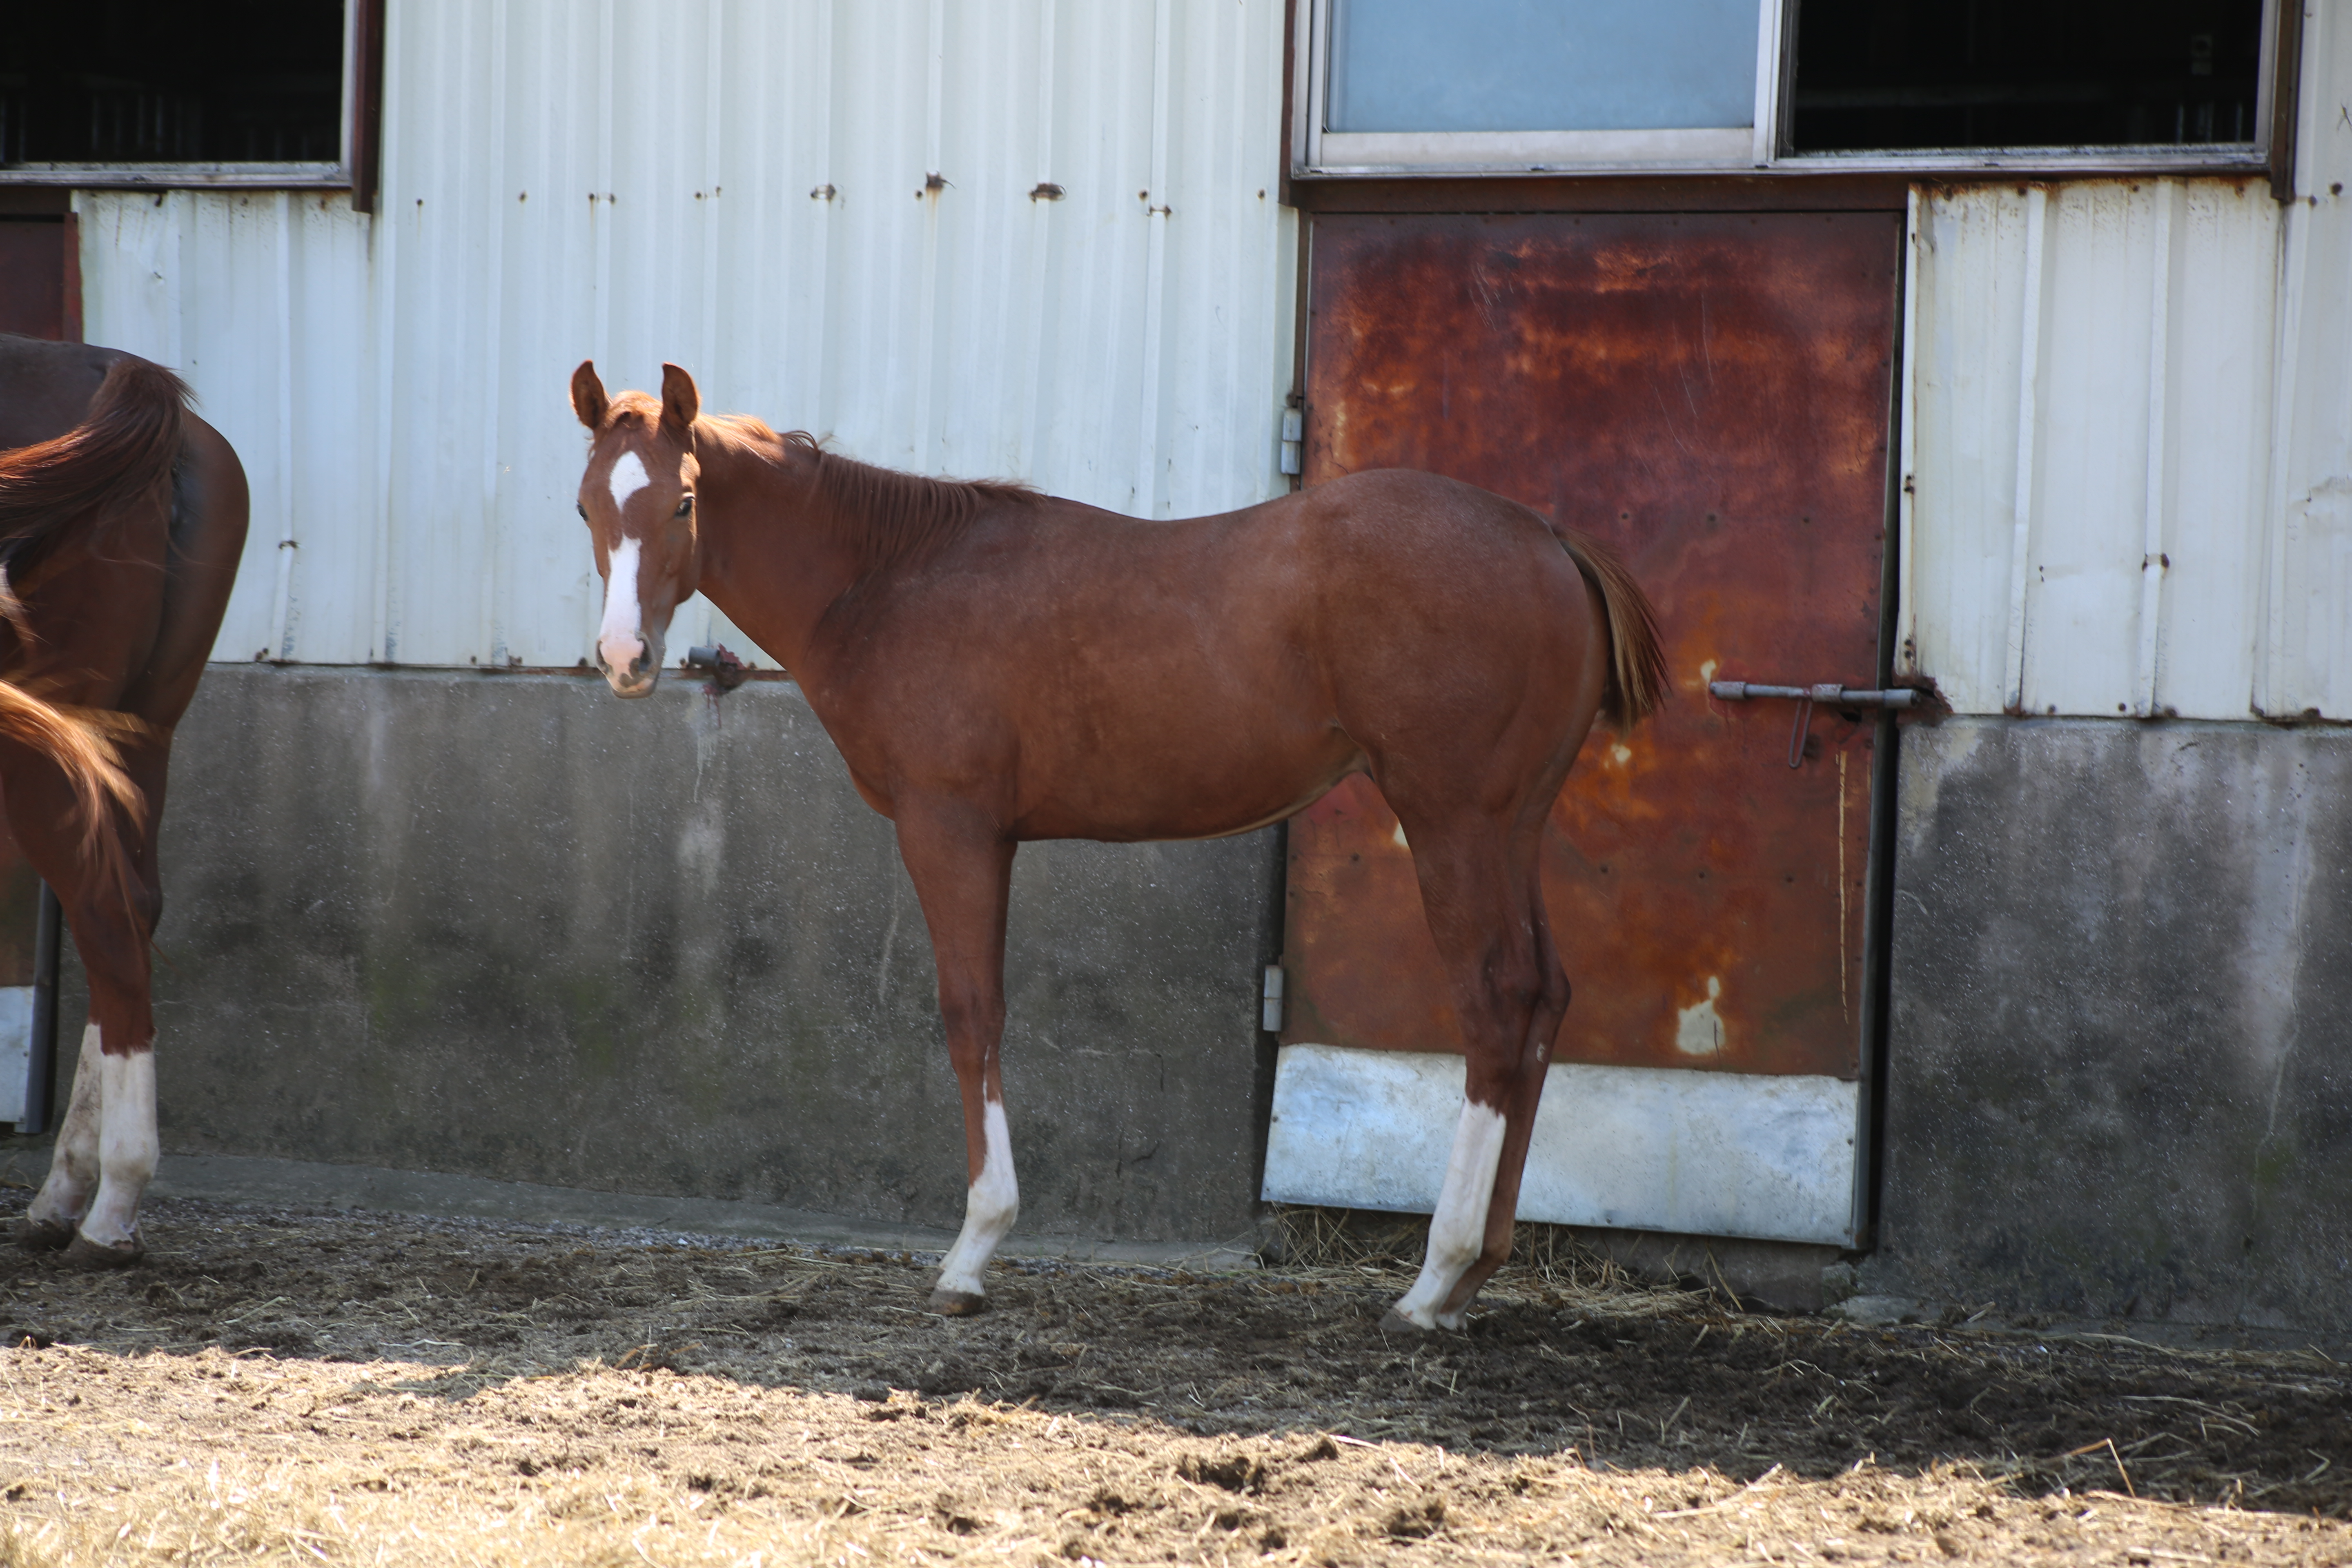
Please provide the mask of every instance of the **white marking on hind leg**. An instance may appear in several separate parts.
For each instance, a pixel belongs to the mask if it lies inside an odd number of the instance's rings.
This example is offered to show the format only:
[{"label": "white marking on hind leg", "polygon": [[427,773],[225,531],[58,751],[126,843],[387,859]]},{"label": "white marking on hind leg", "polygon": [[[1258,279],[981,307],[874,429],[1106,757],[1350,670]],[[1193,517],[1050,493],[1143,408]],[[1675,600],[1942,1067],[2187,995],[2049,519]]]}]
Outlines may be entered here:
[{"label": "white marking on hind leg", "polygon": [[152,1048],[123,1055],[101,1055],[103,1091],[99,1143],[100,1178],[97,1196],[78,1229],[90,1242],[110,1247],[124,1246],[136,1238],[140,1199],[156,1167],[159,1152],[156,1121],[153,1054]]},{"label": "white marking on hind leg", "polygon": [[1424,1266],[1413,1287],[1394,1305],[1396,1312],[1421,1328],[1460,1328],[1462,1313],[1448,1314],[1449,1322],[1437,1314],[1455,1286],[1480,1254],[1507,1122],[1502,1111],[1465,1100],[1442,1190],[1431,1224]]},{"label": "white marking on hind leg", "polygon": [[991,1100],[984,1103],[985,1153],[982,1171],[968,1189],[966,1219],[959,1238],[942,1261],[937,1289],[977,1296],[984,1294],[982,1272],[992,1253],[1011,1229],[1018,1212],[1018,1192],[1005,1115],[1001,1101]]},{"label": "white marking on hind leg", "polygon": [[86,1026],[67,1111],[55,1142],[51,1169],[40,1191],[29,1205],[26,1218],[72,1228],[89,1208],[100,1180],[102,1078],[100,1028],[94,1022]]}]

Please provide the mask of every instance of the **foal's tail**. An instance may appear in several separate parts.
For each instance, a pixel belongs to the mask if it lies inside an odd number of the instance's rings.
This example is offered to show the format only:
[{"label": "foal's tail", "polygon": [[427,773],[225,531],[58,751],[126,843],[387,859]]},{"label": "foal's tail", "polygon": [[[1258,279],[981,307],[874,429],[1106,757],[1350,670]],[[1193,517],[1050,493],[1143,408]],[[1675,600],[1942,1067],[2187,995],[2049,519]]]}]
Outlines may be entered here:
[{"label": "foal's tail", "polygon": [[0,679],[0,736],[43,756],[62,773],[71,792],[80,829],[79,851],[82,861],[130,901],[131,868],[123,830],[125,823],[135,828],[143,821],[147,802],[121,767],[117,736],[143,730],[145,725],[129,714],[55,705],[9,681]]},{"label": "foal's tail", "polygon": [[1622,733],[1661,706],[1669,689],[1653,604],[1613,552],[1588,537],[1555,524],[1551,528],[1557,539],[1601,596],[1608,624],[1612,658],[1602,711],[1609,722]]},{"label": "foal's tail", "polygon": [[166,482],[182,447],[188,390],[179,377],[159,365],[128,355],[115,361],[100,384],[83,423],[48,441],[0,452],[0,567],[21,576],[23,567],[53,541],[74,528],[93,523],[107,511]]},{"label": "foal's tail", "polygon": [[[142,359],[124,355],[110,367],[81,424],[51,440],[0,452],[0,614],[27,644],[36,637],[9,583],[56,542],[76,529],[97,526],[111,510],[168,484],[184,440],[187,387],[174,374]],[[130,866],[122,826],[141,824],[147,803],[121,767],[118,739],[142,727],[130,715],[59,706],[11,680],[0,677],[0,735],[44,756],[64,774],[75,801],[83,861],[130,896]]]}]

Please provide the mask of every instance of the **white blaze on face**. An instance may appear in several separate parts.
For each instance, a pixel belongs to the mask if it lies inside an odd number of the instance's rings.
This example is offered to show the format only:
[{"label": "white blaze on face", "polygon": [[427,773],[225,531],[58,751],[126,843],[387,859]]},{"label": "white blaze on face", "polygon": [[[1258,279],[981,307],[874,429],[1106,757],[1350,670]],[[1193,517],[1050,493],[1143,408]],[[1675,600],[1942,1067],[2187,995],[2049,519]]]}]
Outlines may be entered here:
[{"label": "white blaze on face", "polygon": [[642,631],[638,580],[641,552],[640,541],[625,538],[610,552],[604,611],[597,647],[614,680],[627,679],[633,663],[646,652]]},{"label": "white blaze on face", "polygon": [[982,1170],[968,1189],[967,1219],[956,1243],[943,1261],[936,1289],[978,1296],[984,1293],[982,1274],[991,1256],[1011,1228],[1018,1212],[1018,1192],[1005,1115],[1001,1100],[985,1101],[983,1118],[985,1148]]},{"label": "white blaze on face", "polygon": [[615,462],[609,475],[609,487],[617,510],[625,510],[628,500],[638,490],[649,485],[650,478],[639,456],[635,451],[627,451]]},{"label": "white blaze on face", "polygon": [[1482,1251],[1486,1221],[1491,1202],[1506,1123],[1502,1111],[1465,1100],[1438,1204],[1432,1219],[1424,1267],[1413,1287],[1396,1304],[1394,1310],[1421,1328],[1460,1328],[1461,1313],[1441,1315],[1439,1310]]}]

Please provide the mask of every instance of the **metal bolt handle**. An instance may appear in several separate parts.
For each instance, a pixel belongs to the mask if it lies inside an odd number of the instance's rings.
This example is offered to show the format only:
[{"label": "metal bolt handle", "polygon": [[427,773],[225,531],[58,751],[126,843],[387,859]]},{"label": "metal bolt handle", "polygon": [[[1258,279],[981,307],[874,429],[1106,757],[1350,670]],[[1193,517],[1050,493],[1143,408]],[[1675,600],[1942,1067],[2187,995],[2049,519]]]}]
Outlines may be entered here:
[{"label": "metal bolt handle", "polygon": [[1790,769],[1801,767],[1804,742],[1815,702],[1842,707],[1909,708],[1916,704],[1919,693],[1910,689],[1848,689],[1836,682],[1820,683],[1806,687],[1776,686],[1741,681],[1711,681],[1708,689],[1711,696],[1720,700],[1790,699],[1798,702],[1787,761]]},{"label": "metal bolt handle", "polygon": [[1920,694],[1913,689],[1868,689],[1846,688],[1836,682],[1817,684],[1808,687],[1777,686],[1742,681],[1712,681],[1708,689],[1711,696],[1722,700],[1786,699],[1814,701],[1835,706],[1903,708],[1915,706]]}]

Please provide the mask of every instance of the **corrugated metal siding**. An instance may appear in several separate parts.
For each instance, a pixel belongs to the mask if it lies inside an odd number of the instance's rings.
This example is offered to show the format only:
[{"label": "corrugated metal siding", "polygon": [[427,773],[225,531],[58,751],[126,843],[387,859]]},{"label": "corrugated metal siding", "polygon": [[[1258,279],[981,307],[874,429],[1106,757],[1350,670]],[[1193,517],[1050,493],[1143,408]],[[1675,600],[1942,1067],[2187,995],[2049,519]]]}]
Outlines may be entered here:
[{"label": "corrugated metal siding", "polygon": [[2343,108],[2352,90],[2352,21],[2342,4],[2319,4],[2306,11],[2296,204],[2288,209],[2284,261],[2284,301],[2279,374],[2284,406],[2276,429],[2276,466],[2271,495],[2266,617],[2255,700],[2268,714],[2352,719],[2352,122]]},{"label": "corrugated metal siding", "polygon": [[1959,711],[2246,718],[2258,714],[2352,719],[2352,126],[2336,110],[2352,82],[2352,33],[2338,6],[2324,5],[2306,19],[2297,202],[2282,206],[2260,183],[2222,180],[2110,182],[1921,191],[1914,202],[1905,426],[1903,669],[1933,678]]},{"label": "corrugated metal siding", "polygon": [[1922,195],[1914,206],[1905,624],[1916,662],[1959,710],[2246,717],[2252,687],[2269,435],[2279,208],[2263,186],[2211,180],[1966,188]]},{"label": "corrugated metal siding", "polygon": [[[382,215],[373,221],[316,196],[80,194],[89,335],[182,366],[255,477],[256,534],[217,654],[333,662],[571,666],[590,649],[599,590],[572,502],[583,449],[564,397],[572,366],[593,356],[612,387],[655,385],[666,358],[694,371],[708,406],[829,434],[852,456],[930,472],[1010,477],[1122,511],[1185,516],[1279,494],[1276,418],[1289,383],[1295,225],[1273,199],[1280,153],[1281,0],[821,0],[799,5],[417,1],[390,8]],[[288,522],[298,545],[281,609],[274,556]],[[673,645],[708,637],[700,601],[682,611]]]}]

